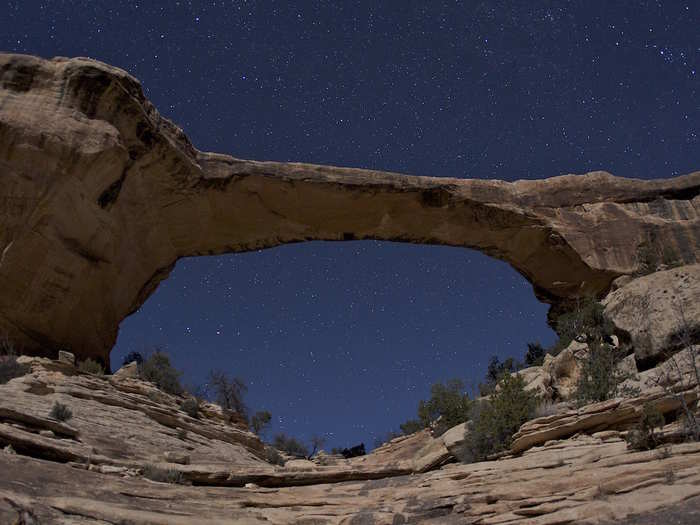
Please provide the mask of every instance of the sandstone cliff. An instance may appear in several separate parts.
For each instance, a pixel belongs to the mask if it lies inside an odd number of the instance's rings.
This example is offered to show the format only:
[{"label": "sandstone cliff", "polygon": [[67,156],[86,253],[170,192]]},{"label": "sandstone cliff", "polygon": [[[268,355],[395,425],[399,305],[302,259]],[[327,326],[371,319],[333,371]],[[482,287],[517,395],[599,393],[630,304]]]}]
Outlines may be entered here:
[{"label": "sandstone cliff", "polygon": [[45,60],[23,55],[0,55],[0,333],[9,336],[22,351],[48,355],[67,347],[81,357],[95,356],[107,364],[120,322],[141,305],[169,273],[179,257],[243,251],[308,240],[380,239],[471,247],[508,262],[532,283],[538,298],[556,305],[573,297],[606,293],[615,277],[640,271],[657,262],[698,263],[700,240],[700,172],[673,179],[643,181],[618,178],[604,172],[514,182],[417,177],[375,171],[293,163],[258,162],[198,151],[179,128],[161,116],[145,97],[137,80],[119,69],[85,58]]}]

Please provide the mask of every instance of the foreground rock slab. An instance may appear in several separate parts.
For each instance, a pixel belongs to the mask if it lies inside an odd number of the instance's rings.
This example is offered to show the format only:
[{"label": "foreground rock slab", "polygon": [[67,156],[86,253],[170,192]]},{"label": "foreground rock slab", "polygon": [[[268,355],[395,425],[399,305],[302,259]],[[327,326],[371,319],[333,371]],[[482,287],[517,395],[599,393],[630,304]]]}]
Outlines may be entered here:
[{"label": "foreground rock slab", "polygon": [[139,82],[122,70],[85,58],[44,60],[33,56],[1,54],[0,59],[0,165],[3,192],[0,201],[0,328],[21,350],[47,354],[67,347],[80,359],[91,356],[107,364],[120,322],[143,304],[181,257],[253,250],[307,240],[375,239],[469,247],[508,262],[532,283],[538,297],[555,305],[583,295],[601,295],[615,278],[648,268],[647,254],[668,254],[674,263],[697,264],[700,251],[700,172],[672,179],[644,181],[618,178],[604,172],[528,181],[472,180],[408,176],[376,171],[294,163],[258,162],[198,151],[179,128],[161,116],[144,95]]}]

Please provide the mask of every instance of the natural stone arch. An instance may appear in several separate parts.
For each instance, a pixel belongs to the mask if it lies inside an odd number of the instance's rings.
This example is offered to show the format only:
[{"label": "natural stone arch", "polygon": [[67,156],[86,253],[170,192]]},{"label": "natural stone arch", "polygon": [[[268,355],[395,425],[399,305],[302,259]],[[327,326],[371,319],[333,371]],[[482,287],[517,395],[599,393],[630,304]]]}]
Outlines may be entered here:
[{"label": "natural stone arch", "polygon": [[674,253],[680,262],[697,262],[700,243],[700,172],[673,179],[644,181],[618,178],[603,172],[513,182],[420,177],[366,170],[304,164],[248,161],[196,150],[179,128],[161,116],[144,96],[138,81],[123,71],[86,58],[45,60],[22,55],[0,55],[0,226],[0,329],[25,351],[44,353],[67,347],[79,355],[98,357],[107,362],[122,319],[140,307],[180,257],[252,250],[308,240],[373,239],[470,247],[508,262],[531,282],[539,299],[556,305],[579,296],[605,294],[616,277],[640,270],[640,247],[657,254]]}]

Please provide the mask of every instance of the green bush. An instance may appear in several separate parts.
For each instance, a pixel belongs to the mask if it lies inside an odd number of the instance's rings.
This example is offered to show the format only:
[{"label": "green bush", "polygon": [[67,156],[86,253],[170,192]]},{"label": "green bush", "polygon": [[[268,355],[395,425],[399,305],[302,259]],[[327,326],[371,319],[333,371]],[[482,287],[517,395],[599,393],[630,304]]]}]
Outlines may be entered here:
[{"label": "green bush", "polygon": [[103,366],[98,362],[90,358],[89,358],[79,362],[78,369],[82,372],[100,376],[103,376],[105,371]]},{"label": "green bush", "polygon": [[184,484],[186,483],[182,473],[175,469],[165,469],[152,465],[145,465],[143,469],[143,476],[153,481],[175,484]]},{"label": "green bush", "polygon": [[418,409],[418,417],[421,424],[424,428],[430,427],[433,422],[437,421],[434,431],[435,435],[441,435],[450,428],[467,420],[470,402],[467,394],[463,393],[464,385],[462,381],[457,379],[450,379],[445,384],[437,383],[432,385],[430,399],[426,401],[421,400]]},{"label": "green bush", "polygon": [[273,442],[273,446],[277,449],[282,451],[290,455],[300,457],[307,457],[309,454],[308,448],[304,444],[292,437],[289,437],[282,433],[275,435]]},{"label": "green bush", "polygon": [[193,418],[198,418],[199,414],[199,404],[196,398],[190,397],[180,403],[181,410]]},{"label": "green bush", "polygon": [[539,342],[534,343],[530,342],[531,343],[527,343],[527,351],[525,357],[525,366],[541,366],[543,363],[546,350]]},{"label": "green bush", "polygon": [[603,341],[613,333],[613,325],[604,315],[604,307],[593,298],[587,297],[577,301],[574,309],[558,316],[556,320],[556,329],[559,339],[551,352],[555,355],[568,346],[576,337],[583,336],[587,342],[596,341]]},{"label": "green bush", "polygon": [[421,430],[426,427],[419,420],[415,419],[410,419],[400,425],[400,430],[403,435],[408,435],[412,434]]},{"label": "green bush", "polygon": [[485,379],[485,382],[478,385],[480,396],[487,396],[492,394],[496,385],[503,375],[507,373],[513,373],[521,369],[522,365],[515,360],[514,358],[510,357],[501,362],[497,356],[492,356],[489,362]]},{"label": "green bush", "polygon": [[170,394],[177,395],[182,393],[183,389],[180,383],[181,372],[175,369],[172,365],[169,356],[161,350],[157,350],[146,359],[139,365],[139,375],[142,379],[153,383],[160,389]]},{"label": "green bush", "polygon": [[664,423],[664,419],[663,415],[653,403],[645,403],[638,425],[634,428],[629,430],[625,438],[628,448],[636,450],[650,450],[655,448],[660,443],[654,429],[663,427]]},{"label": "green bush", "polygon": [[506,450],[511,446],[512,438],[522,424],[533,417],[537,403],[537,399],[535,395],[525,390],[525,384],[522,377],[505,374],[499,382],[489,401],[473,402],[470,418],[472,423],[465,432],[465,441],[460,458],[466,462],[485,460],[489,456]]},{"label": "green bush", "polygon": [[49,416],[54,419],[64,422],[70,420],[72,417],[72,412],[70,408],[66,405],[59,402],[60,401],[55,401],[50,411]]},{"label": "green bush", "polygon": [[618,352],[608,344],[599,342],[588,342],[588,355],[581,363],[581,370],[575,393],[575,397],[580,405],[592,402],[598,402],[610,399],[617,395],[618,386],[624,379],[616,367],[618,360]]}]

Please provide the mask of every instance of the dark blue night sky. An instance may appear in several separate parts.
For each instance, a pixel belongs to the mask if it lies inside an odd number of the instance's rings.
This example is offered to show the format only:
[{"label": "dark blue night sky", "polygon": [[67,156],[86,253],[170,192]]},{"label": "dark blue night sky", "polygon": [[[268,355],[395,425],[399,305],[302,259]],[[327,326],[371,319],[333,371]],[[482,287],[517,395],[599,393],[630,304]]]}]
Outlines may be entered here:
[{"label": "dark blue night sky", "polygon": [[[698,76],[700,65],[700,2],[545,1],[231,2],[21,1],[6,2],[0,13],[0,49],[44,56],[88,56],[124,68],[141,80],[147,95],[163,114],[183,127],[197,148],[262,160],[299,161],[389,170],[424,175],[515,180],[603,169],[625,177],[662,178],[687,173],[700,168],[700,102]],[[126,352],[164,344],[188,383],[202,383],[210,367],[221,368],[248,381],[248,405],[268,409],[275,415],[273,429],[303,438],[326,433],[330,445],[369,444],[411,416],[433,382],[458,377],[473,385],[482,378],[490,355],[523,357],[527,341],[553,342],[554,335],[545,323],[547,306],[536,302],[529,284],[507,265],[466,249],[365,242],[303,244],[244,254],[183,260],[142,309],[123,323],[112,361],[118,364]]]}]

